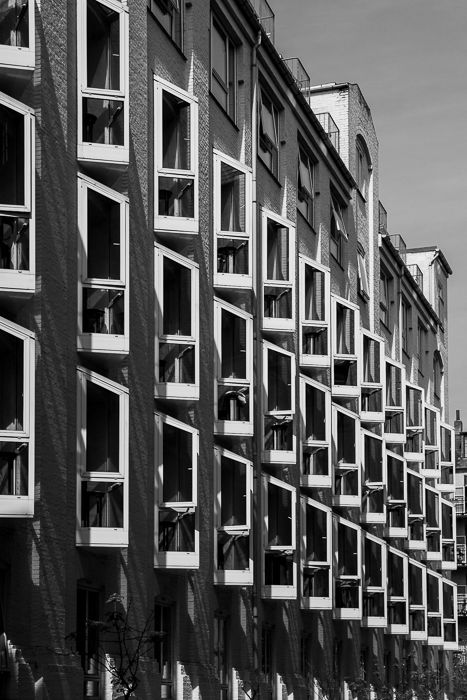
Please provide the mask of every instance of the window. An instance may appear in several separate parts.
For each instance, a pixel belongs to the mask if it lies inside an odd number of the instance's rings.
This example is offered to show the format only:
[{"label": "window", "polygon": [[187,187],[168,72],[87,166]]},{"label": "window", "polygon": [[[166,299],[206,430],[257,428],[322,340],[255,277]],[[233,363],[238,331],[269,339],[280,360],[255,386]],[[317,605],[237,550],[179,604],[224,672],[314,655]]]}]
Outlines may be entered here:
[{"label": "window", "polygon": [[99,590],[79,585],[78,584],[77,595],[76,638],[76,649],[80,658],[84,676],[83,693],[85,698],[100,698],[103,692],[104,680],[102,676],[103,662],[100,658],[100,634],[98,625],[90,625],[89,621],[99,621],[101,617],[101,594]]},{"label": "window", "polygon": [[388,547],[387,576],[388,574],[388,622],[387,633],[395,635],[407,634],[409,630],[408,623],[408,601],[409,597],[408,590],[408,582],[409,580],[408,567],[409,560],[407,555],[391,547]]},{"label": "window", "polygon": [[441,462],[441,480],[438,484],[438,489],[453,494],[454,492],[454,456],[455,452],[454,445],[454,431],[450,426],[441,424],[440,434],[441,450],[440,460]]},{"label": "window", "polygon": [[263,348],[263,461],[271,463],[296,463],[294,418],[295,406],[295,359],[294,355],[264,340]]},{"label": "window", "polygon": [[35,65],[35,24],[34,2],[27,0],[10,0],[0,5],[0,65],[4,68],[33,69]]},{"label": "window", "polygon": [[128,85],[128,10],[123,4],[114,0],[88,0],[78,3],[78,135],[78,158],[105,163],[128,163],[129,152]]},{"label": "window", "polygon": [[305,496],[301,496],[301,521],[302,541],[301,564],[301,607],[307,609],[332,609],[332,518],[331,509]]},{"label": "window", "polygon": [[154,658],[158,664],[158,668],[161,679],[161,700],[170,700],[175,697],[175,673],[174,650],[175,609],[174,605],[156,600],[154,610],[154,628],[155,632],[154,651]]},{"label": "window", "polygon": [[388,328],[390,328],[391,319],[392,285],[393,280],[385,270],[381,269],[380,274],[380,321]]},{"label": "window", "polygon": [[362,461],[363,470],[362,499],[362,522],[369,523],[379,523],[384,524],[386,521],[386,496],[385,491],[386,481],[385,458],[383,440],[377,435],[369,431],[362,429],[363,446]]},{"label": "window", "polygon": [[419,376],[423,376],[425,369],[425,362],[426,344],[427,332],[424,326],[419,321],[417,331],[417,347],[418,369]]},{"label": "window", "polygon": [[385,367],[386,387],[385,417],[384,432],[386,438],[392,442],[398,442],[405,443],[406,439],[405,428],[405,398],[404,394],[405,378],[405,371],[403,365],[386,359]]},{"label": "window", "polygon": [[331,488],[331,396],[329,390],[324,386],[304,376],[300,376],[301,437],[302,442],[301,451],[301,460],[302,466],[301,483],[302,487],[312,487]]},{"label": "window", "polygon": [[78,350],[101,352],[112,354],[126,354],[129,349],[129,315],[128,280],[129,275],[128,236],[128,200],[114,191],[83,175],[78,175],[79,272],[78,279]]},{"label": "window", "polygon": [[437,289],[438,294],[437,299],[437,308],[438,316],[442,325],[444,326],[445,320],[445,293],[443,284],[439,283]]},{"label": "window", "polygon": [[444,371],[443,362],[440,353],[436,350],[433,357],[433,389],[435,398],[439,401],[441,400],[443,375]]},{"label": "window", "polygon": [[214,202],[215,254],[214,258],[217,266],[214,273],[214,284],[219,287],[242,288],[252,288],[252,257],[253,253],[251,240],[252,224],[251,188],[252,180],[251,170],[244,165],[214,150],[213,176],[214,180]]},{"label": "window", "polygon": [[297,185],[297,208],[310,225],[314,227],[314,200],[315,194],[314,190],[315,174],[315,164],[309,154],[303,146],[299,145]]},{"label": "window", "polygon": [[360,527],[338,516],[334,516],[334,588],[333,615],[335,619],[362,619],[362,578],[361,543],[362,531]]},{"label": "window", "polygon": [[359,190],[364,199],[368,199],[368,194],[371,172],[371,164],[368,157],[366,145],[361,137],[358,137],[356,143],[356,179]]},{"label": "window", "polygon": [[458,650],[458,633],[457,610],[457,586],[449,581],[442,579],[443,610],[443,624],[444,650]]},{"label": "window", "polygon": [[216,383],[214,399],[215,419],[215,433],[222,434],[253,435],[253,399],[252,380],[253,366],[252,362],[253,350],[253,323],[252,316],[236,307],[220,300],[214,300],[214,336],[216,352]]},{"label": "window", "polygon": [[220,700],[227,700],[229,693],[228,633],[229,623],[228,616],[216,610],[214,617],[214,665],[217,677],[220,687]]},{"label": "window", "polygon": [[427,639],[427,601],[426,578],[426,566],[409,559],[409,640],[419,640],[423,641]]},{"label": "window", "polygon": [[411,326],[411,307],[408,301],[404,298],[402,298],[401,311],[401,316],[402,348],[405,353],[409,354],[409,342]]},{"label": "window", "polygon": [[408,468],[407,473],[407,489],[408,521],[408,550],[424,550],[426,546],[425,517],[424,477]]},{"label": "window", "polygon": [[149,4],[151,11],[168,34],[177,46],[183,50],[183,21],[184,3],[180,0],[150,0]]},{"label": "window", "polygon": [[78,371],[78,426],[77,449],[77,522],[76,544],[84,546],[106,546],[127,547],[128,541],[128,389],[94,372],[80,367]]},{"label": "window", "polygon": [[369,289],[368,276],[366,264],[366,256],[364,251],[358,249],[357,252],[357,290],[360,295],[366,300],[370,299]]},{"label": "window", "polygon": [[329,269],[310,259],[299,255],[300,275],[300,292],[299,297],[300,319],[300,364],[304,366],[328,366],[330,361],[329,317],[330,313],[330,274]]},{"label": "window", "polygon": [[296,500],[296,492],[294,487],[267,474],[262,475],[262,525],[264,553],[262,579],[262,597],[279,599],[296,598],[296,562],[295,558],[296,538],[296,522],[295,518]]},{"label": "window", "polygon": [[156,471],[155,500],[156,504],[155,527],[155,566],[171,568],[199,568],[199,534],[197,502],[198,431],[182,422],[165,415],[155,414],[156,436]]},{"label": "window", "polygon": [[362,626],[367,627],[385,627],[387,623],[387,554],[386,543],[382,540],[364,531],[363,536],[363,547],[364,551],[363,564],[363,615]]},{"label": "window", "polygon": [[236,121],[236,102],[237,92],[236,87],[237,83],[236,72],[236,46],[232,39],[217,19],[216,17],[212,16],[211,21],[211,92],[218,102],[233,121]]},{"label": "window", "polygon": [[383,404],[383,377],[384,347],[381,339],[362,329],[361,335],[362,339],[362,357],[363,363],[362,370],[361,393],[361,402],[362,420],[380,422],[384,419]]},{"label": "window", "polygon": [[34,402],[35,338],[33,333],[3,318],[0,318],[0,390],[2,398],[0,412],[0,517],[19,517],[32,516],[34,512]]},{"label": "window", "polygon": [[154,227],[159,230],[190,234],[198,232],[198,103],[193,95],[159,78],[155,78],[155,218]]},{"label": "window", "polygon": [[332,297],[334,329],[332,391],[333,395],[358,396],[360,392],[358,370],[358,358],[359,350],[356,340],[356,334],[359,327],[359,312],[358,307],[343,299],[336,297]]},{"label": "window", "polygon": [[190,260],[160,245],[155,245],[156,318],[155,367],[155,376],[156,380],[155,395],[159,397],[186,400],[199,398],[199,339],[198,297],[199,293],[198,276],[198,265]]},{"label": "window", "polygon": [[295,229],[288,220],[282,219],[271,212],[263,210],[262,217],[263,278],[263,328],[269,330],[286,331],[295,329],[295,303],[294,290],[295,268]]},{"label": "window", "polygon": [[426,530],[427,544],[426,557],[427,561],[442,561],[441,527],[441,505],[440,494],[437,489],[425,485],[425,500]]},{"label": "window", "polygon": [[388,512],[387,521],[387,536],[392,538],[403,537],[407,537],[407,529],[408,525],[407,514],[407,473],[405,460],[395,453],[388,450],[386,454],[387,486],[387,508]]},{"label": "window", "polygon": [[279,111],[263,87],[260,87],[259,110],[259,141],[258,154],[264,163],[274,176],[278,178],[279,172]]},{"label": "window", "polygon": [[330,223],[331,228],[330,245],[330,253],[341,266],[343,262],[343,239],[348,240],[348,236],[345,224],[345,218],[347,209],[333,192],[331,192],[331,200]]},{"label": "window", "polygon": [[334,480],[333,503],[339,506],[360,507],[361,499],[361,479],[359,453],[360,426],[357,415],[343,408],[333,405],[333,450]]},{"label": "window", "polygon": [[452,502],[441,499],[441,534],[442,540],[441,544],[442,550],[442,561],[441,568],[444,570],[451,570],[456,569],[457,565],[456,561],[455,538],[456,533],[455,512],[455,506]]},{"label": "window", "polygon": [[219,584],[248,585],[253,584],[253,559],[252,516],[251,512],[253,473],[252,463],[236,454],[223,448],[215,447],[214,452],[216,497],[214,511],[216,538],[214,582]]}]

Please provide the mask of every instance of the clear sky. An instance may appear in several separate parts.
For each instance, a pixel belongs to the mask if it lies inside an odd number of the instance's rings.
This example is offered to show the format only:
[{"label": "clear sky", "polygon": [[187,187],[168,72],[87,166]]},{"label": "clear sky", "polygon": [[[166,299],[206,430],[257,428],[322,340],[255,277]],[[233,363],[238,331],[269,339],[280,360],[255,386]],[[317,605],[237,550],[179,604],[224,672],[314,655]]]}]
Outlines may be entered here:
[{"label": "clear sky", "polygon": [[453,269],[448,292],[449,316],[449,348],[450,422],[454,421],[454,409],[459,408],[467,430],[467,0],[268,0],[276,16],[275,30],[277,50],[285,57],[298,56],[311,77],[311,84],[334,82],[358,82],[371,109],[379,142],[380,198],[388,213],[389,233],[401,233],[408,247],[439,244]]}]

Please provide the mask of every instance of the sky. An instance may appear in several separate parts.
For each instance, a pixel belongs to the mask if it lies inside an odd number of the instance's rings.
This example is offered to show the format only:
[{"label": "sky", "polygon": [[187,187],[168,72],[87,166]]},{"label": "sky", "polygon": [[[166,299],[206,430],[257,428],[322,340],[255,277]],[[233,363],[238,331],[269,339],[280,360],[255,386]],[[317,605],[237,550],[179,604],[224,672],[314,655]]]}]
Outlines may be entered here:
[{"label": "sky", "polygon": [[358,83],[370,107],[379,142],[380,199],[388,212],[388,229],[390,234],[401,233],[408,247],[439,245],[453,270],[448,289],[450,423],[454,421],[456,409],[460,409],[467,430],[467,324],[467,0],[268,0],[275,14],[275,45],[284,57],[299,57],[310,76],[312,85],[334,82]]}]

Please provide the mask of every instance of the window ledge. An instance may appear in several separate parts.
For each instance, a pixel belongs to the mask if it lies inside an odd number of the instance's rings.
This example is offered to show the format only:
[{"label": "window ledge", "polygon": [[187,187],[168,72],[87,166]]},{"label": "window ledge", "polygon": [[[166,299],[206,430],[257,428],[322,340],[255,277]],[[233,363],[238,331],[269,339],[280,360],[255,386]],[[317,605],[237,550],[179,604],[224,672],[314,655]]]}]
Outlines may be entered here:
[{"label": "window ledge", "polygon": [[184,60],[186,63],[187,58],[183,51],[174,40],[162,24],[157,17],[151,10],[149,6],[147,8],[148,13],[153,19],[169,40],[173,46],[179,54]]}]

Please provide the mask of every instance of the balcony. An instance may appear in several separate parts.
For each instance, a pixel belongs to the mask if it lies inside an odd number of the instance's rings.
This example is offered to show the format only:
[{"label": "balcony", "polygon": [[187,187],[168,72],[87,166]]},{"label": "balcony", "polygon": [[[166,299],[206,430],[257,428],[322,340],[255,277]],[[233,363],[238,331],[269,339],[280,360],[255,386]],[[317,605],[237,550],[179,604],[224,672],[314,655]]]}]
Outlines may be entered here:
[{"label": "balcony", "polygon": [[253,0],[253,5],[263,29],[270,40],[274,45],[275,37],[275,15],[272,9],[266,0]]},{"label": "balcony", "polygon": [[331,142],[337,151],[339,152],[340,144],[340,133],[339,129],[331,116],[328,112],[316,114],[318,120],[327,134]]},{"label": "balcony", "polygon": [[400,256],[405,263],[406,255],[406,244],[404,240],[400,234],[390,234],[389,237],[394,248],[398,251]]},{"label": "balcony", "polygon": [[414,264],[410,265],[406,265],[408,271],[411,275],[419,287],[422,292],[423,290],[423,274],[418,265]]},{"label": "balcony", "polygon": [[307,93],[310,89],[311,83],[310,77],[299,58],[296,57],[292,58],[284,58],[282,59],[284,63],[292,75],[299,89],[303,92]]}]

